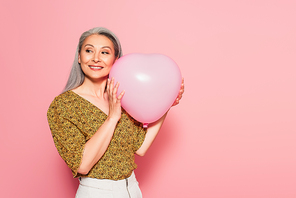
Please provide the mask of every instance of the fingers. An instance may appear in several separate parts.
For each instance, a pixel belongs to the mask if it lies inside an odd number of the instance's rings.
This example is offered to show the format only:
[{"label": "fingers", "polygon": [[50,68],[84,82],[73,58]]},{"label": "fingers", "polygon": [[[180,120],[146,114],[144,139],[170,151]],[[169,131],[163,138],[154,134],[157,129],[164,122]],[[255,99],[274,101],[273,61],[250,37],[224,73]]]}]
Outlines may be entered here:
[{"label": "fingers", "polygon": [[120,103],[123,96],[125,92],[126,91],[123,91],[117,96],[118,89],[120,84],[119,83],[118,81],[115,85],[114,87],[114,79],[112,76],[111,80],[109,79],[108,78],[107,85],[107,91],[109,96],[112,101],[116,103]]},{"label": "fingers", "polygon": [[113,92],[113,96],[114,100],[116,98],[116,99],[117,104],[119,102],[121,102],[121,100],[125,92],[125,90],[124,90],[119,94],[117,98],[116,97],[117,96],[118,88],[120,84],[118,83],[120,82],[117,82],[114,88]]},{"label": "fingers", "polygon": [[119,95],[117,98],[117,102],[121,102],[122,97],[123,98],[125,91],[124,89]]},{"label": "fingers", "polygon": [[172,106],[174,106],[178,104],[179,104],[179,102],[181,99],[183,95],[184,91],[184,78],[182,78],[182,83],[180,88],[179,93],[177,97]]},{"label": "fingers", "polygon": [[106,90],[108,94],[110,91],[110,79],[108,77],[107,82],[107,87]]},{"label": "fingers", "polygon": [[176,99],[173,104],[172,106],[175,106],[179,104],[179,100],[177,99]]},{"label": "fingers", "polygon": [[[114,87],[114,88],[112,92],[112,97],[115,98],[116,98],[119,85],[119,83],[117,82]],[[113,78],[112,80],[114,80]]]},{"label": "fingers", "polygon": [[183,95],[184,91],[184,78],[182,78],[182,82],[181,86],[180,91]]},{"label": "fingers", "polygon": [[106,89],[109,96],[112,96],[114,91],[114,78],[110,79],[107,79],[107,89]]},{"label": "fingers", "polygon": [[182,78],[182,82],[179,92],[178,96],[176,100],[180,100],[181,99],[184,92],[184,78]]},{"label": "fingers", "polygon": [[112,93],[113,92],[114,82],[114,78],[110,79],[112,80],[108,79],[109,81],[109,93]]},{"label": "fingers", "polygon": [[110,79],[107,79],[107,89],[106,90],[109,96],[111,96],[114,88],[114,78]]},{"label": "fingers", "polygon": [[182,82],[181,86],[178,97],[177,99],[180,100],[181,99],[184,92],[184,78],[182,78]]}]

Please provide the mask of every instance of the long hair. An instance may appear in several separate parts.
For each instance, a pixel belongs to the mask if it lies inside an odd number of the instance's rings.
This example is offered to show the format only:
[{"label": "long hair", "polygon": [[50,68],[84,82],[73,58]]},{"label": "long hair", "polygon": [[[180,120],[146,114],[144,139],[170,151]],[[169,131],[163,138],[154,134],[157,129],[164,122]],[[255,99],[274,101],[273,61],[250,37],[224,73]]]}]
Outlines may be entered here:
[{"label": "long hair", "polygon": [[103,35],[105,36],[112,41],[114,48],[115,54],[115,58],[120,58],[122,55],[122,50],[121,45],[119,40],[115,34],[109,30],[103,27],[96,27],[85,32],[81,35],[76,51],[74,60],[69,77],[66,85],[63,91],[64,92],[75,88],[79,86],[83,83],[85,76],[78,61],[79,54],[81,50],[82,45],[85,39],[89,36],[94,34]]}]

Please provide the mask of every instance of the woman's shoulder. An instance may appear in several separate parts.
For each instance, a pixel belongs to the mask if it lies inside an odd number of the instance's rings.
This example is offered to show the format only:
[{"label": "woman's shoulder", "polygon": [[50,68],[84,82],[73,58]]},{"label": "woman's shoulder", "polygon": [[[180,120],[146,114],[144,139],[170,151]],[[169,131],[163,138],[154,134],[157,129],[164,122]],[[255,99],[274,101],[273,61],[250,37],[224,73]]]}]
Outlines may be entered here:
[{"label": "woman's shoulder", "polygon": [[51,103],[49,108],[58,108],[63,107],[64,110],[66,108],[64,107],[71,106],[73,102],[77,100],[77,96],[76,95],[73,91],[69,90],[69,91],[64,92],[55,97],[53,101]]}]

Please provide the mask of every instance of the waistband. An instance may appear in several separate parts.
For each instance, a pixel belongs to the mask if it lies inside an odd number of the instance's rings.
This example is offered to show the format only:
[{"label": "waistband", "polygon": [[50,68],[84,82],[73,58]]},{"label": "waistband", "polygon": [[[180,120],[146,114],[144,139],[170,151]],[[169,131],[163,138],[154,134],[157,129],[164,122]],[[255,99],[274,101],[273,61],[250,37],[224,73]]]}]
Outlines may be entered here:
[{"label": "waistband", "polygon": [[127,179],[118,180],[100,179],[85,177],[79,177],[80,185],[95,188],[107,190],[113,190],[125,188],[132,186],[135,183],[137,183],[136,177],[135,176],[134,171],[133,171],[130,177],[126,178]]}]

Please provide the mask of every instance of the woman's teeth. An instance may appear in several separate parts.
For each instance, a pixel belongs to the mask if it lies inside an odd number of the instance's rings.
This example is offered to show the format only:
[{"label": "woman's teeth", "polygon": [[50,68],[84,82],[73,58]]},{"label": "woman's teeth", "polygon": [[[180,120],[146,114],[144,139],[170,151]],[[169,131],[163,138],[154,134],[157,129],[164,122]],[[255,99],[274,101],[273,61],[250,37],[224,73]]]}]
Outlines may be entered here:
[{"label": "woman's teeth", "polygon": [[104,67],[96,66],[89,66],[90,68],[95,69],[102,69]]}]

